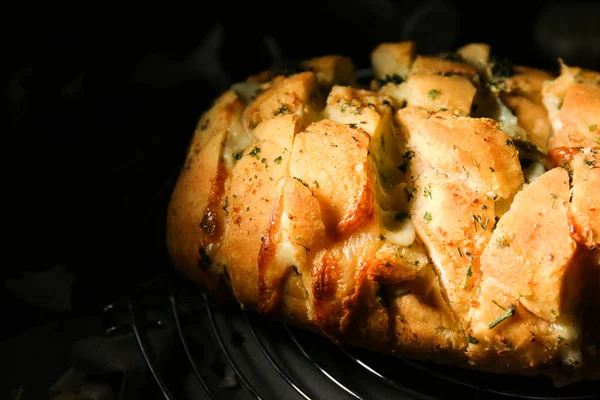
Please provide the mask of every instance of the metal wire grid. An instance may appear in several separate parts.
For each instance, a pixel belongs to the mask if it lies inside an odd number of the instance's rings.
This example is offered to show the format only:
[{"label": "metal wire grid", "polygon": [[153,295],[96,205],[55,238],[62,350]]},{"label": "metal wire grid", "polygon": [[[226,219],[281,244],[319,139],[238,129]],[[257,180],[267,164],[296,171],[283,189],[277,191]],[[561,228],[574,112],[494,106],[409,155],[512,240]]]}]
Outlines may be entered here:
[{"label": "metal wire grid", "polygon": [[[175,329],[188,361],[204,391],[203,398],[215,399],[215,395],[201,373],[195,356],[186,339],[186,326],[182,323],[180,310],[181,300],[177,283],[181,278],[170,279],[162,277],[152,283],[169,288],[167,292],[160,295],[158,301],[148,286],[140,286],[126,299],[130,321],[130,329],[134,334],[141,352],[149,368],[165,399],[175,399],[152,356],[152,348],[145,334],[148,324],[143,315],[144,308],[141,304],[151,296],[157,301],[150,302],[150,307],[167,304],[173,319]],[[472,399],[503,398],[547,399],[600,399],[600,389],[594,383],[572,391],[568,388],[548,391],[548,387],[541,391],[541,395],[531,394],[535,389],[529,388],[525,392],[511,385],[511,378],[502,378],[505,383],[501,385],[492,385],[490,380],[474,381],[468,374],[479,372],[459,370],[454,374],[439,370],[424,363],[393,357],[390,363],[398,361],[427,374],[433,386],[438,382],[454,385],[457,389],[468,390]],[[371,375],[397,391],[399,395],[416,399],[439,399],[443,397],[422,392],[408,386],[406,376],[404,381],[382,371],[381,365],[376,365],[357,354],[358,349],[339,348],[349,361],[366,373]],[[224,357],[247,392],[257,399],[265,398],[242,371],[231,351],[227,348],[223,334],[215,320],[215,305],[208,294],[198,289],[201,294],[195,298],[184,300],[199,303],[205,307],[213,334]],[[303,399],[313,399],[306,390],[306,382],[301,383],[293,379],[267,347],[248,312],[241,310],[242,317],[254,341],[274,371],[274,376],[278,376]],[[353,398],[361,400],[369,398],[354,388],[350,387],[335,376],[333,372],[324,367],[311,356],[306,346],[288,326],[282,324],[283,329],[293,347],[321,374],[331,383]],[[115,308],[113,304],[104,308],[107,312]],[[155,325],[160,325],[162,321],[151,321]],[[116,327],[110,327],[107,332],[114,331]]]}]

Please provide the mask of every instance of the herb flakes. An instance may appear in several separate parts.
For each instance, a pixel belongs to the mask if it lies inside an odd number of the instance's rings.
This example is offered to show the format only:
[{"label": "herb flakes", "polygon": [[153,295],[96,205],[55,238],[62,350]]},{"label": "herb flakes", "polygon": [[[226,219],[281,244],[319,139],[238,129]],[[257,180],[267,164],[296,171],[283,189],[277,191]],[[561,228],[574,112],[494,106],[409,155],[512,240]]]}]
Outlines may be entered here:
[{"label": "herb flakes", "polygon": [[257,146],[253,148],[253,150],[249,153],[247,155],[251,156],[259,160],[260,158],[259,153],[260,155],[260,147]]},{"label": "herb flakes", "polygon": [[431,222],[432,218],[432,216],[430,212],[428,211],[426,211],[423,217],[423,218],[427,223]]},{"label": "herb flakes", "polygon": [[435,100],[440,92],[440,91],[436,89],[432,89],[428,92],[428,96],[430,100]]},{"label": "herb flakes", "polygon": [[285,105],[283,105],[280,107],[274,112],[273,116],[284,115],[289,113],[290,112],[289,108]]},{"label": "herb flakes", "polygon": [[495,328],[496,326],[505,320],[514,316],[515,314],[516,309],[515,305],[511,303],[504,313],[503,313],[495,320],[488,325],[488,328],[491,329]]},{"label": "herb flakes", "polygon": [[403,154],[403,159],[402,164],[397,168],[401,171],[405,173],[407,171],[409,163],[412,158],[414,158],[414,153],[411,149]]}]

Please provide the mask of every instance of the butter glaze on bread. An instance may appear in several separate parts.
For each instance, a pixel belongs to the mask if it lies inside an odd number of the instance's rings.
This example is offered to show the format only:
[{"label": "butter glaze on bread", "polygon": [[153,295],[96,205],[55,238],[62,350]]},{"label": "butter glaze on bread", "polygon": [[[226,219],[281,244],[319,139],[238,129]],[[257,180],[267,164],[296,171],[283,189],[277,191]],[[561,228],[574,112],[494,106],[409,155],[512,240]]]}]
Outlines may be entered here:
[{"label": "butter glaze on bread", "polygon": [[301,72],[285,76],[266,71],[248,78],[220,96],[200,118],[172,196],[167,213],[167,248],[177,270],[219,297],[233,299],[268,316],[326,335],[333,340],[381,352],[496,373],[550,376],[558,386],[581,380],[600,379],[600,294],[600,74],[562,63],[559,75],[501,60],[486,43],[471,43],[450,54],[420,55],[414,42],[379,44],[371,54],[374,76],[368,85],[358,85],[351,58],[337,55],[318,57],[300,63]]}]

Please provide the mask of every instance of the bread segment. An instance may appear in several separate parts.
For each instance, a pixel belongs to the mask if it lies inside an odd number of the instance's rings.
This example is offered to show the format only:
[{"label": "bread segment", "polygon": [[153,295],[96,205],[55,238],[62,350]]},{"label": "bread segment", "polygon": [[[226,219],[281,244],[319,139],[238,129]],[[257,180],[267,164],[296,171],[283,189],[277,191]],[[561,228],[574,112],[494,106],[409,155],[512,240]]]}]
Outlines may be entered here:
[{"label": "bread segment", "polygon": [[282,115],[264,122],[259,130],[271,133],[266,138],[260,131],[256,135],[260,139],[240,156],[231,173],[231,182],[227,195],[226,217],[227,227],[218,259],[227,266],[234,295],[243,306],[256,308],[258,301],[258,255],[273,212],[279,199],[288,171],[294,138],[300,127],[298,118],[294,115]]},{"label": "bread segment", "polygon": [[575,156],[571,165],[573,170],[572,183],[573,188],[572,193],[572,200],[569,209],[569,225],[571,234],[575,241],[589,249],[594,250],[600,247],[600,197],[597,192],[600,188],[600,148],[598,149],[586,149]]},{"label": "bread segment", "polygon": [[244,104],[232,91],[223,94],[215,103],[211,109],[202,116],[190,144],[185,162],[172,193],[167,212],[167,245],[171,259],[191,279],[208,287],[214,292],[222,285],[223,266],[213,264],[212,260],[217,253],[225,227],[225,213],[222,208],[229,179],[229,172],[222,154],[229,134],[240,125]]},{"label": "bread segment", "polygon": [[509,211],[500,219],[492,237],[481,259],[482,270],[485,277],[490,277],[501,283],[508,293],[518,300],[531,312],[540,318],[553,322],[565,311],[569,312],[569,305],[565,303],[565,280],[574,276],[576,269],[572,264],[577,246],[569,234],[567,211],[569,204],[569,176],[563,168],[555,168],[539,177],[516,196]]},{"label": "bread segment", "polygon": [[368,156],[370,136],[361,129],[354,129],[346,125],[330,120],[323,120],[311,125],[297,136],[294,146],[290,168],[290,175],[311,190],[319,202],[328,234],[342,237],[368,223],[373,216],[374,204],[373,184],[371,177],[371,162]]},{"label": "bread segment", "polygon": [[561,62],[561,75],[554,80],[546,83],[543,90],[543,101],[548,111],[553,130],[553,136],[549,142],[549,150],[574,147],[590,147],[597,146],[600,139],[600,84],[600,73],[566,65]]},{"label": "bread segment", "polygon": [[381,43],[370,53],[371,63],[373,67],[374,77],[381,80],[392,79],[396,76],[402,79],[408,75],[411,67],[416,55],[416,43],[411,41],[407,41],[396,43]]}]

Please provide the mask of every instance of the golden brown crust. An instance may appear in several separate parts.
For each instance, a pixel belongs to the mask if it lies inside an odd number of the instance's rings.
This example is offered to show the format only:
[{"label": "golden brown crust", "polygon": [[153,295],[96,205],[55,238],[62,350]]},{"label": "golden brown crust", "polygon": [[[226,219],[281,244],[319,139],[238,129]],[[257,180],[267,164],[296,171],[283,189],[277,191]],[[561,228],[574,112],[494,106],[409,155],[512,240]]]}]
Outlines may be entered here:
[{"label": "golden brown crust", "polygon": [[[600,96],[598,74],[562,64],[558,78],[542,70],[508,65],[494,57],[489,45],[473,42],[446,56],[417,56],[415,42],[382,43],[371,54],[375,77],[368,89],[357,85],[351,58],[335,55],[314,58],[299,64],[306,71],[285,77],[268,70],[251,77],[222,95],[200,119],[168,208],[167,241],[170,256],[177,269],[215,294],[231,294],[238,302],[265,315],[326,335],[337,343],[346,343],[373,350],[486,371],[527,375],[547,375],[560,382],[600,378],[600,324],[595,317],[600,309],[599,198],[598,152]],[[537,168],[523,168],[532,158],[540,162]]]},{"label": "golden brown crust", "polygon": [[470,77],[476,75],[476,69],[465,63],[437,57],[425,56],[420,55],[416,57],[411,69],[410,75],[426,74],[424,75],[432,74],[447,75],[445,76],[454,75],[458,75]]},{"label": "golden brown crust", "polygon": [[484,275],[502,283],[505,290],[538,317],[553,322],[560,316],[565,305],[562,296],[563,283],[567,276],[575,254],[576,246],[569,233],[567,215],[569,200],[569,177],[565,170],[559,167],[547,172],[538,178],[516,196],[509,212],[501,218],[486,249],[481,258],[482,268]]},{"label": "golden brown crust", "polygon": [[474,97],[476,92],[476,88],[469,79],[458,75],[448,76],[429,74],[414,74],[409,77],[406,82],[400,85],[389,83],[382,88],[382,92],[392,97],[397,105],[404,104],[410,106],[417,106],[430,111],[442,111],[449,110],[464,116],[469,115]]},{"label": "golden brown crust", "polygon": [[328,88],[332,87],[334,85],[354,85],[356,80],[354,64],[351,58],[349,57],[337,55],[327,55],[329,56],[318,57],[307,60],[301,63],[301,67],[314,72],[317,80],[321,86]]},{"label": "golden brown crust", "polygon": [[384,79],[396,75],[403,78],[407,76],[416,55],[416,43],[411,41],[407,41],[396,43],[381,43],[372,51],[370,56],[373,67],[373,71],[375,79]]},{"label": "golden brown crust", "polygon": [[218,250],[224,227],[224,214],[222,207],[228,173],[225,169],[220,155],[230,128],[240,121],[244,105],[233,92],[229,91],[222,95],[213,106],[200,120],[191,142],[184,166],[172,194],[172,199],[169,205],[167,216],[167,243],[171,258],[191,280],[204,284],[215,291],[221,283],[220,276],[214,273],[211,259]]},{"label": "golden brown crust", "polygon": [[575,241],[593,251],[600,246],[600,196],[596,193],[600,187],[600,150],[587,149],[574,157],[572,162],[573,178],[572,186],[573,184],[572,198],[569,209],[569,225],[571,234]]}]

